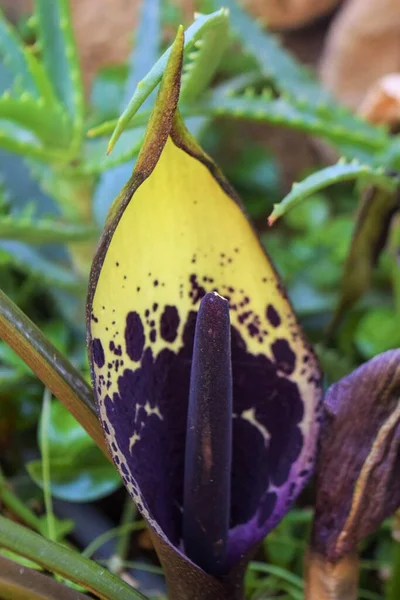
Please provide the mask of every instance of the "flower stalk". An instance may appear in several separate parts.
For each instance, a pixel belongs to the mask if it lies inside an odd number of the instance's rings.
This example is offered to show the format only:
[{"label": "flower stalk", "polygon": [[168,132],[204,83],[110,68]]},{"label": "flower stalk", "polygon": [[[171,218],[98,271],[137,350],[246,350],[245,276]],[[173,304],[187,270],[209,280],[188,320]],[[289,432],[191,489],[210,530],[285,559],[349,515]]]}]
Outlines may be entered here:
[{"label": "flower stalk", "polygon": [[205,571],[215,576],[222,575],[225,566],[229,524],[232,439],[232,378],[229,307],[228,302],[216,293],[209,293],[204,296],[201,302],[196,323],[192,366],[190,384],[185,456],[184,489],[183,540],[186,554]]}]

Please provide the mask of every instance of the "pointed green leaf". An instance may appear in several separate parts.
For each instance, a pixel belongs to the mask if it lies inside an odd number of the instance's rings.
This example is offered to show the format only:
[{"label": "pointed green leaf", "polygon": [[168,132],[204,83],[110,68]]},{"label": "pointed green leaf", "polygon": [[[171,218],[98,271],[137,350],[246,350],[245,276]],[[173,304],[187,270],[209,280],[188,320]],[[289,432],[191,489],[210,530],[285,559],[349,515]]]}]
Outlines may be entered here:
[{"label": "pointed green leaf", "polygon": [[24,55],[28,65],[29,70],[34,80],[40,95],[40,97],[47,105],[52,107],[53,111],[57,107],[62,114],[66,114],[68,115],[67,110],[62,104],[58,98],[50,80],[44,64],[33,52],[29,47],[24,49]]},{"label": "pointed green leaf", "polygon": [[320,136],[334,143],[339,146],[351,144],[350,148],[353,153],[353,146],[378,151],[384,149],[388,138],[377,129],[373,134],[367,133],[362,129],[352,128],[350,129],[339,122],[328,120],[322,115],[302,104],[298,103],[295,99],[283,96],[274,98],[269,90],[259,96],[255,95],[252,91],[248,94],[231,97],[221,96],[218,92],[211,95],[209,99],[203,102],[200,106],[207,114],[210,110],[215,115],[250,119],[262,122],[277,124]]},{"label": "pointed green leaf", "polygon": [[397,184],[391,175],[385,173],[383,169],[378,169],[355,162],[347,163],[340,160],[337,164],[318,171],[305,178],[302,182],[293,184],[292,190],[289,193],[279,204],[274,205],[274,209],[269,218],[269,224],[271,225],[288,211],[316,192],[336,183],[361,179],[365,182],[376,184],[389,192],[393,192],[396,188]]},{"label": "pointed green leaf", "polygon": [[228,18],[216,22],[215,26],[206,30],[202,38],[196,41],[194,45],[194,51],[188,54],[187,60],[184,62],[180,98],[182,102],[192,102],[197,99],[210,83],[218,67],[227,46],[229,29]]},{"label": "pointed green leaf", "polygon": [[[110,153],[119,137],[142,104],[160,81],[167,65],[168,60],[171,50],[171,46],[159,59],[148,74],[139,82],[135,91],[127,107],[119,119],[110,141],[109,146]],[[227,12],[224,8],[208,15],[198,15],[195,22],[190,26],[185,34],[185,41],[184,50],[187,52],[191,50],[197,40],[201,39],[207,30],[219,24],[223,21],[227,19]]]},{"label": "pointed green leaf", "polygon": [[36,0],[36,15],[39,33],[39,37],[43,58],[49,77],[60,100],[67,109],[73,120],[76,131],[80,132],[83,124],[84,112],[84,95],[81,71],[77,55],[77,50],[73,32],[69,4],[68,0]]}]

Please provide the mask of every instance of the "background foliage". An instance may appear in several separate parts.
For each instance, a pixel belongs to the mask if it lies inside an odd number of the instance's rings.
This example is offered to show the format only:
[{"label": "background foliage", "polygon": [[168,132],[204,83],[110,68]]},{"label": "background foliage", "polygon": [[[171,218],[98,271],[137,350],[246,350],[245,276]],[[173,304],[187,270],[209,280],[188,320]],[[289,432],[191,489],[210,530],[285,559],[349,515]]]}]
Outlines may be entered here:
[{"label": "background foliage", "polygon": [[[397,182],[387,173],[400,168],[399,137],[359,119],[334,101],[309,72],[282,48],[276,37],[264,30],[231,0],[199,1],[198,10],[208,14],[223,6],[229,8],[229,24],[225,12],[198,17],[187,33],[180,109],[191,131],[220,165],[242,197],[288,289],[289,295],[308,335],[318,351],[328,385],[377,353],[400,345],[400,329],[393,326],[400,314],[399,224],[389,199],[377,221],[376,239],[390,219],[391,226],[385,249],[377,244],[371,255],[361,250],[371,242],[368,218],[357,217],[357,208],[366,185],[373,184],[379,194],[392,198]],[[169,0],[145,0],[129,63],[106,68],[97,75],[89,98],[85,98],[67,0],[37,0],[33,16],[13,27],[0,15],[0,175],[0,277],[3,290],[42,330],[51,341],[89,380],[84,335],[84,305],[89,266],[109,205],[131,173],[164,64],[160,54],[168,47],[172,33],[184,17]],[[163,590],[159,568],[130,502],[126,500],[115,471],[85,431],[60,403],[52,399],[22,360],[0,342],[0,441],[1,461],[0,498],[4,515],[20,521],[41,534],[46,557],[51,555],[51,542],[61,541],[86,557],[93,556],[116,574],[126,573],[149,597]],[[267,540],[247,575],[248,598],[303,598],[302,563],[310,523],[313,492],[311,488]],[[301,131],[329,144],[339,162],[332,166],[318,165],[304,173],[280,205],[285,185],[280,159],[269,147],[270,126]],[[400,570],[389,522],[363,546],[360,599],[397,598],[387,582],[391,573],[398,582]],[[54,570],[50,562],[18,557],[18,541],[0,554],[39,569]],[[70,579],[90,590],[89,579]],[[266,222],[273,210],[271,222],[281,218],[271,230]],[[0,522],[0,537],[5,535],[7,524]],[[106,156],[111,133],[114,149]],[[367,275],[362,281],[358,275],[363,268]],[[351,242],[357,221],[358,236]],[[368,202],[375,211],[376,197]]]}]

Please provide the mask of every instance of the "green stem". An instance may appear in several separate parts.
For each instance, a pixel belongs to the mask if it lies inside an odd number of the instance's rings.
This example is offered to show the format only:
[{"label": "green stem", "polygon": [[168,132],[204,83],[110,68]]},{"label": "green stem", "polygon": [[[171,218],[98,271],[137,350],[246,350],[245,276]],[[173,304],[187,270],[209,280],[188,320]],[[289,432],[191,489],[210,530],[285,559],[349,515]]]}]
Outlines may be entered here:
[{"label": "green stem", "polygon": [[394,542],[394,552],[392,564],[392,576],[388,585],[388,592],[385,600],[398,600],[400,597],[400,542]]},{"label": "green stem", "polygon": [[[116,570],[109,569],[117,575],[123,569],[123,562],[126,559],[128,554],[131,530],[127,529],[119,537],[117,543],[115,555],[112,558],[113,564],[117,566]],[[137,512],[136,506],[128,494],[124,505],[120,525],[121,527],[132,524],[134,522]]]},{"label": "green stem", "polygon": [[146,596],[135,590],[128,585],[94,562],[55,542],[50,541],[20,525],[0,516],[0,545],[39,564],[50,572],[57,573],[69,580],[84,587],[103,600],[147,600]]},{"label": "green stem", "polygon": [[49,447],[48,432],[50,419],[51,399],[51,393],[46,387],[45,389],[43,399],[43,404],[41,417],[39,434],[40,438],[40,446],[42,457],[42,474],[44,499],[47,527],[47,536],[51,541],[56,541],[56,536],[55,523],[52,500],[51,493],[50,464]]},{"label": "green stem", "polygon": [[386,600],[398,600],[400,596],[400,523],[400,509],[396,514],[393,523],[393,536],[394,544],[392,564],[392,573],[391,578],[387,586],[386,594],[385,596]]}]

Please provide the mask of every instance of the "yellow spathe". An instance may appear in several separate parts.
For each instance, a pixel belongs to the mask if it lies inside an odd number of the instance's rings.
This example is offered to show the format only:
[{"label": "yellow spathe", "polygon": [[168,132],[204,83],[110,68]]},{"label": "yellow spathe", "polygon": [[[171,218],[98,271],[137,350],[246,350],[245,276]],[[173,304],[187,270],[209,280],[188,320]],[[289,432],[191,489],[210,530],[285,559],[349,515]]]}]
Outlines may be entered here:
[{"label": "yellow spathe", "polygon": [[[135,311],[139,315],[144,328],[145,346],[150,343],[155,354],[166,347],[176,351],[182,344],[182,333],[189,312],[197,309],[203,292],[216,290],[230,301],[231,323],[239,330],[249,352],[256,354],[262,353],[274,360],[273,344],[278,339],[287,338],[291,351],[296,355],[295,368],[292,372],[283,363],[283,371],[298,384],[303,398],[313,391],[306,379],[316,371],[312,355],[306,364],[303,359],[308,352],[300,335],[289,303],[285,297],[273,268],[239,205],[224,191],[205,165],[176,146],[169,137],[153,173],[137,189],[122,215],[112,238],[102,266],[93,300],[92,312],[98,322],[92,322],[92,338],[111,341],[122,349],[126,367],[134,369],[140,364],[129,359],[125,351],[124,332],[128,313]],[[171,335],[162,337],[161,317],[166,307],[176,307],[179,321],[176,338]],[[114,358],[108,343],[103,344],[106,365]],[[116,376],[111,387],[106,391],[110,394],[116,390]],[[314,403],[310,397],[310,415],[314,416]],[[308,417],[306,409],[304,425]]]}]

